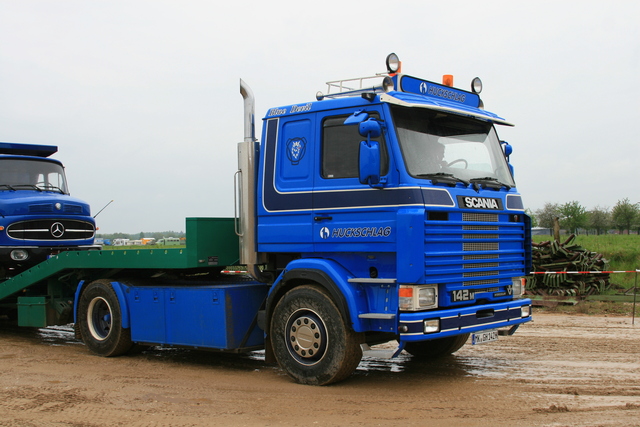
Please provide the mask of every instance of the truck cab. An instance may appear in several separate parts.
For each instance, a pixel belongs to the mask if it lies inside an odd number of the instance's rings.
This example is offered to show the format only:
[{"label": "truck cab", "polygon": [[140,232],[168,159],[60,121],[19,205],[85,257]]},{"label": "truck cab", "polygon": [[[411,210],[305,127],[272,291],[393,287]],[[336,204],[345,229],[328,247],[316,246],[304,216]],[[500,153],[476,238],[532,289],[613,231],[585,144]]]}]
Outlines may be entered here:
[{"label": "truck cab", "polygon": [[[317,313],[295,310],[295,302],[282,314],[278,303],[300,287],[310,286],[330,297],[356,340],[366,352],[373,344],[393,340],[400,342],[395,354],[404,349],[415,355],[454,351],[476,332],[479,341],[498,339],[498,328],[507,328],[500,333],[513,333],[519,324],[530,321],[530,300],[523,298],[523,278],[530,269],[530,227],[509,161],[511,146],[499,139],[495,126],[512,126],[502,118],[485,110],[480,97],[481,81],[474,79],[471,92],[402,74],[397,56],[389,55],[387,73],[373,77],[328,82],[329,94],[318,93],[315,101],[269,109],[264,119],[262,143],[253,145],[250,130],[241,153],[253,153],[258,159],[254,214],[242,216],[255,236],[254,259],[262,266],[253,277],[267,279],[267,273],[275,278],[264,313],[271,345],[280,366],[294,362],[307,367],[325,359],[330,328]],[[310,321],[320,333],[302,332],[296,321]],[[241,175],[248,175],[253,167],[240,165]],[[300,370],[299,382],[313,381]],[[362,87],[369,78],[380,83]]]},{"label": "truck cab", "polygon": [[11,277],[45,260],[51,255],[67,250],[100,248],[94,245],[95,229],[95,222],[90,213],[89,205],[85,202],[70,196],[62,162],[48,157],[57,152],[57,147],[44,145],[8,143],[0,143],[0,276]]}]

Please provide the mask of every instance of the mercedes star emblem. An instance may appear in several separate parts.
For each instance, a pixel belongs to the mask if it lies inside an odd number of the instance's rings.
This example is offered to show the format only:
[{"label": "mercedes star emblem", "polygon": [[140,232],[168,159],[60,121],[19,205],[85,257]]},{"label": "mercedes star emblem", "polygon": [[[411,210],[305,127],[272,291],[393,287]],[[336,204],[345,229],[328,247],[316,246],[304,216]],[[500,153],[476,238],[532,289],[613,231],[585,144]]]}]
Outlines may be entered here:
[{"label": "mercedes star emblem", "polygon": [[64,227],[60,222],[56,222],[51,226],[50,230],[53,237],[58,238],[62,237],[65,231]]}]

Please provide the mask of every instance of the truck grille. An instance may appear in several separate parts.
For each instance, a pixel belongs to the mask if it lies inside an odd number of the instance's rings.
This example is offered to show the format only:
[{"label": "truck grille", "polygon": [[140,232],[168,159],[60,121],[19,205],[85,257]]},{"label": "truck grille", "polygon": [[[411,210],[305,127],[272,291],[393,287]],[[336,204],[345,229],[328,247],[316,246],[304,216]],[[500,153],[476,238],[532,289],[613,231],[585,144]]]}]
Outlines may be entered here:
[{"label": "truck grille", "polygon": [[10,225],[7,229],[8,236],[14,239],[25,241],[55,241],[84,240],[93,238],[95,234],[95,228],[92,223],[85,221],[62,219],[48,219],[44,220],[30,220],[18,222]]},{"label": "truck grille", "polygon": [[[449,303],[448,299],[453,290],[468,289],[477,294],[482,293],[482,298],[491,300],[501,287],[511,285],[511,277],[524,274],[525,264],[525,222],[515,222],[513,215],[500,213],[450,212],[446,215],[432,215],[430,220],[428,213],[425,222],[425,275],[426,283],[441,284],[441,289],[445,291],[444,302]],[[495,295],[503,298],[506,294],[502,292]]]}]

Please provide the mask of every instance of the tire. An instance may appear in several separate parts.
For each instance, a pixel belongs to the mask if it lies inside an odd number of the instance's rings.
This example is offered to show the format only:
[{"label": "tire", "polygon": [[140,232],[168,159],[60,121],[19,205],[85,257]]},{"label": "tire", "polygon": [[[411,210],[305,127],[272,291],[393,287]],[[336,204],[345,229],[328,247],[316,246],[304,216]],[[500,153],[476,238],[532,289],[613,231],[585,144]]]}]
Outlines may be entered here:
[{"label": "tire", "polygon": [[351,375],[358,365],[362,357],[361,343],[361,334],[356,333],[345,324],[340,312],[328,294],[318,287],[306,285],[289,290],[277,304],[274,310],[271,322],[270,337],[276,360],[281,368],[298,383],[312,385],[326,385],[340,381]]},{"label": "tire", "polygon": [[117,356],[127,353],[133,346],[131,339],[130,329],[122,327],[122,314],[120,304],[111,284],[108,280],[98,280],[89,284],[80,297],[78,309],[78,317],[79,331],[86,346],[95,354],[106,357]]},{"label": "tire", "polygon": [[406,343],[404,350],[416,357],[424,359],[434,359],[446,356],[454,353],[464,346],[470,334],[466,332],[466,334],[459,335],[437,339],[427,341],[415,342],[410,342]]}]

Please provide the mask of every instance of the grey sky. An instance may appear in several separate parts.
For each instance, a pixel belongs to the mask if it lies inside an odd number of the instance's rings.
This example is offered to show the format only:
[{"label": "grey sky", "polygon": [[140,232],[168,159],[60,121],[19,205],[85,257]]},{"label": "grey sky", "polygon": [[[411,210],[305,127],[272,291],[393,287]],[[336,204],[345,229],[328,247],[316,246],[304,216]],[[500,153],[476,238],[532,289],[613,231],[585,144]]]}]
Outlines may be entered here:
[{"label": "grey sky", "polygon": [[183,230],[186,216],[233,216],[233,175],[236,169],[236,143],[243,139],[242,106],[238,80],[242,77],[255,91],[257,120],[262,118],[268,108],[313,100],[326,81],[382,73],[387,53],[398,53],[405,73],[439,82],[443,74],[454,74],[455,86],[466,89],[475,75],[483,79],[485,108],[516,124],[514,128],[498,127],[499,136],[512,144],[516,180],[527,206],[535,211],[548,202],[578,201],[587,208],[612,206],[622,198],[639,201],[638,140],[630,125],[639,119],[640,36],[637,23],[640,7],[632,1],[549,1],[527,2],[501,1],[372,1],[364,2],[326,1],[316,5],[298,1],[246,2],[183,1],[0,1],[0,141],[59,145],[57,157],[65,163],[72,194],[91,203],[94,214],[112,199],[114,203],[97,217],[101,233]]}]

